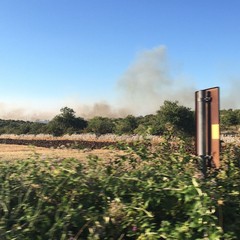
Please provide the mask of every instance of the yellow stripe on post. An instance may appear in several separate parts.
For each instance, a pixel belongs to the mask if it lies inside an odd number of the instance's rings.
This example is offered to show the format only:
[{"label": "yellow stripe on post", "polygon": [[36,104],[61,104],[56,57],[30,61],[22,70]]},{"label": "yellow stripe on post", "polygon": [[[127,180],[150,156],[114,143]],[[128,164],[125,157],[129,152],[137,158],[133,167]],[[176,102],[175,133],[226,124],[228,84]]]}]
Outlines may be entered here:
[{"label": "yellow stripe on post", "polygon": [[219,124],[212,124],[212,139],[215,139],[216,140],[220,138],[219,129]]}]

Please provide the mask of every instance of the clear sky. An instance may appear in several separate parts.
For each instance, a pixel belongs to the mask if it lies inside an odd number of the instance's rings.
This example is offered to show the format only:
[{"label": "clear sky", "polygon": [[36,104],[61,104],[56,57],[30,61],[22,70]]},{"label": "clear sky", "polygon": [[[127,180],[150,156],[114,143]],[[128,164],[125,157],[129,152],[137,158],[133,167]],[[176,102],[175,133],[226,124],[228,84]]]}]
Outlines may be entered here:
[{"label": "clear sky", "polygon": [[137,114],[145,114],[156,111],[165,99],[177,100],[184,105],[192,107],[194,103],[194,91],[204,88],[220,86],[222,108],[240,108],[239,94],[240,88],[240,1],[234,0],[89,0],[0,0],[0,118],[47,118],[59,113],[60,108],[66,106],[72,107],[79,114],[84,116],[120,114],[121,112]]}]

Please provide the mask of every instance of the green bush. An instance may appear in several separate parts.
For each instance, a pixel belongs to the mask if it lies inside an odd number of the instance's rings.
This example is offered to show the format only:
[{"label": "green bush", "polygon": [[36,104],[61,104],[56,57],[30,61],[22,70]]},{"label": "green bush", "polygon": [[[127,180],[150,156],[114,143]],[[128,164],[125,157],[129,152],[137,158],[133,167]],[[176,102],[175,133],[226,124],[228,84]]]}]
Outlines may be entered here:
[{"label": "green bush", "polygon": [[95,133],[95,134],[99,135],[103,134],[112,133],[114,132],[114,129],[115,125],[112,119],[107,118],[103,117],[95,117],[91,119],[88,122],[87,132]]},{"label": "green bush", "polygon": [[54,135],[55,136],[60,136],[64,134],[68,134],[79,133],[84,130],[87,126],[87,121],[80,117],[76,117],[73,109],[66,107],[65,107],[60,110],[61,112],[62,113],[56,116],[48,123],[47,128],[47,129],[49,133]]},{"label": "green bush", "polygon": [[233,146],[226,147],[222,159],[222,166],[220,170],[216,171],[209,169],[207,179],[202,179],[197,168],[199,163],[196,158],[185,152],[185,143],[178,139],[179,146],[176,152],[167,140],[154,149],[149,143],[143,144],[137,143],[132,146],[123,145],[124,155],[103,159],[90,155],[85,162],[74,159],[45,159],[37,154],[34,158],[21,161],[0,161],[0,239],[6,240],[21,239],[31,240],[36,239],[104,239],[108,240],[115,239],[207,239],[239,239],[240,233],[240,200],[239,196],[240,186],[239,158],[240,154],[239,149]]}]

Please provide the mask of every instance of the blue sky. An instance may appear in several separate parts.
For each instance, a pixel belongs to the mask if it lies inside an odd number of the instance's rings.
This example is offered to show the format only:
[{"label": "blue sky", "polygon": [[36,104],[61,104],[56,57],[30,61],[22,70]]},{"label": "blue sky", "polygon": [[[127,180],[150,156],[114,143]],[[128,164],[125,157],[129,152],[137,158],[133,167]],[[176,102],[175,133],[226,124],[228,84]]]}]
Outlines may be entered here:
[{"label": "blue sky", "polygon": [[[240,2],[236,0],[227,1],[207,0],[100,0],[0,0],[0,9],[0,117],[7,118],[12,117],[16,118],[49,117],[59,112],[59,108],[68,105],[84,116],[98,114],[96,104],[105,104],[105,113],[123,110],[128,113],[139,114],[146,114],[158,109],[164,99],[172,96],[168,96],[168,92],[173,92],[184,105],[193,106],[194,90],[216,86],[221,87],[222,107],[227,108],[240,108],[240,104],[237,100],[240,87]],[[168,80],[166,86],[162,88],[162,79],[163,75],[159,74],[151,82],[152,70],[161,69]],[[140,92],[134,95],[128,88],[131,81],[133,86],[139,86]],[[151,92],[157,92],[156,97],[152,97]],[[149,93],[144,94],[144,89],[149,89]],[[147,78],[137,78],[141,75]],[[183,95],[188,96],[184,101]]]}]

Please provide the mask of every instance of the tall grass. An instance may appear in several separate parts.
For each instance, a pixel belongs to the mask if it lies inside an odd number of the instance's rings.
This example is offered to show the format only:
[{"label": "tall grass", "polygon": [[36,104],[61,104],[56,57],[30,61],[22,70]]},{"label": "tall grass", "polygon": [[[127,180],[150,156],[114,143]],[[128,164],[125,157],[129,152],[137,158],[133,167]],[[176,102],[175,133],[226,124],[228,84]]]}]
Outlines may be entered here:
[{"label": "tall grass", "polygon": [[142,141],[148,139],[158,143],[160,142],[162,138],[158,136],[149,135],[145,136],[137,135],[125,135],[107,134],[101,135],[99,136],[95,134],[87,133],[85,134],[79,134],[65,135],[58,137],[48,134],[40,134],[36,135],[30,134],[19,135],[11,134],[4,134],[0,135],[0,139],[11,139],[42,140],[67,140],[92,141],[113,142],[119,142],[123,141],[129,143],[127,142]]},{"label": "tall grass", "polygon": [[[163,140],[163,136],[148,135],[144,135],[144,136],[136,134],[130,135],[126,135],[106,134],[100,135],[100,136],[93,133],[86,133],[84,134],[76,134],[68,135],[68,134],[58,137],[48,134],[39,134],[35,135],[33,134],[23,134],[19,135],[13,134],[0,134],[0,139],[13,139],[34,140],[68,140],[91,141],[98,142],[96,141],[107,142],[124,142],[129,143],[133,142],[149,140],[153,143],[159,143]],[[227,143],[235,143],[239,144],[240,142],[240,137],[238,136],[221,135],[221,140]]]}]

